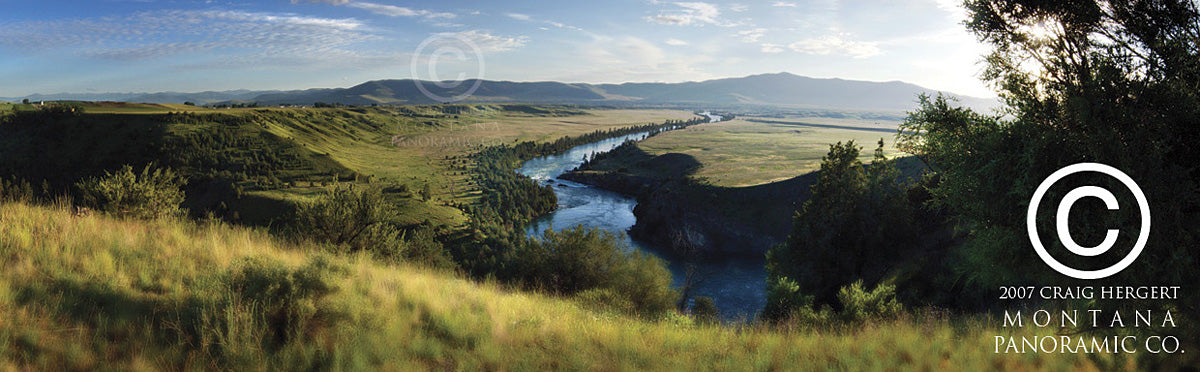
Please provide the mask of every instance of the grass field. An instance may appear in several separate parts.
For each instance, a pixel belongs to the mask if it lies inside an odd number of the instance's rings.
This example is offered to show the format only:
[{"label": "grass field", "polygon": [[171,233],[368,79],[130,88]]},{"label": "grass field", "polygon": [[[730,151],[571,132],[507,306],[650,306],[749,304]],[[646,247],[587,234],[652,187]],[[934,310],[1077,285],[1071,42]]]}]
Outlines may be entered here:
[{"label": "grass field", "polygon": [[1107,354],[993,354],[991,336],[1028,333],[998,328],[987,318],[951,320],[929,317],[882,322],[847,330],[776,330],[760,326],[732,327],[696,324],[679,314],[654,321],[596,312],[570,301],[463,280],[451,274],[402,265],[384,265],[364,256],[333,256],[307,244],[282,243],[260,232],[218,224],[197,224],[186,221],[123,221],[100,216],[75,216],[65,208],[0,203],[0,370],[364,370],[1051,370],[1131,370],[1134,360]]},{"label": "grass field", "polygon": [[692,176],[717,186],[738,187],[762,184],[790,178],[819,169],[820,160],[828,151],[830,144],[851,139],[863,147],[861,160],[867,163],[871,159],[878,140],[882,138],[885,142],[887,156],[894,156],[900,153],[894,146],[896,122],[824,118],[763,118],[747,117],[724,122],[703,125],[665,133],[642,142],[637,145],[649,154],[681,153],[693,156],[703,166]]}]

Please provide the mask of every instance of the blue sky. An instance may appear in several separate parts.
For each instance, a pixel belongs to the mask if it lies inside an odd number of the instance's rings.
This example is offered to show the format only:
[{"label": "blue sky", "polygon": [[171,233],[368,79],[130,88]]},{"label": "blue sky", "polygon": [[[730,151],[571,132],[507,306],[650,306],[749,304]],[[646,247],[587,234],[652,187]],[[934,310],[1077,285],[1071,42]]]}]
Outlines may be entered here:
[{"label": "blue sky", "polygon": [[23,96],[31,93],[293,89],[352,86],[368,80],[394,78],[453,79],[461,76],[513,81],[618,82],[680,82],[786,71],[800,75],[878,81],[902,80],[931,88],[984,97],[995,96],[977,78],[984,49],[960,24],[964,13],[953,0],[843,1],[687,1],[627,0],[605,1],[463,1],[335,0],[235,2],[216,0],[1,1],[0,25],[0,96]]}]

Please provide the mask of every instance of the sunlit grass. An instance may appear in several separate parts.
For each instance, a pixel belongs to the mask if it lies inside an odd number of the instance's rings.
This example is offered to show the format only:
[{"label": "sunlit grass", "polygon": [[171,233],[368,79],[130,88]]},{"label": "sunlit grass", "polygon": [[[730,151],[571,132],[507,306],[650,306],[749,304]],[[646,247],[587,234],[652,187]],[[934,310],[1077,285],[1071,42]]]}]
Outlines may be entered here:
[{"label": "sunlit grass", "polygon": [[[862,128],[894,130],[897,123],[842,119],[814,118],[768,119],[796,124],[756,122],[741,119],[692,127],[682,130],[664,133],[641,142],[637,145],[652,156],[670,153],[683,153],[694,157],[703,165],[693,176],[716,186],[741,187],[780,181],[817,170],[824,155],[828,153],[830,144],[851,140],[863,147],[861,161],[870,162],[879,139],[885,140],[885,154],[891,157],[901,153],[895,149],[894,133],[852,129]],[[831,128],[803,125],[806,124],[831,125],[845,128]]]},{"label": "sunlit grass", "polygon": [[[190,370],[365,369],[404,370],[863,370],[1107,370],[1125,366],[1117,359],[1095,361],[1079,355],[992,354],[991,335],[1011,333],[984,319],[907,318],[848,330],[785,330],[757,326],[698,325],[678,314],[654,321],[589,311],[572,302],[534,293],[512,291],[495,284],[471,282],[451,274],[414,267],[384,265],[366,256],[330,256],[314,245],[281,242],[257,230],[170,220],[148,222],[116,220],[99,216],[76,217],[66,209],[0,203],[0,369],[91,370],[103,367],[127,370],[186,369]],[[338,289],[326,296],[300,298],[295,304],[299,324],[275,324],[266,309],[275,304],[266,298],[247,298],[230,288],[230,273],[245,270],[248,258],[296,271],[325,261],[331,272],[320,280]],[[281,342],[272,331],[280,327],[297,330]]]}]

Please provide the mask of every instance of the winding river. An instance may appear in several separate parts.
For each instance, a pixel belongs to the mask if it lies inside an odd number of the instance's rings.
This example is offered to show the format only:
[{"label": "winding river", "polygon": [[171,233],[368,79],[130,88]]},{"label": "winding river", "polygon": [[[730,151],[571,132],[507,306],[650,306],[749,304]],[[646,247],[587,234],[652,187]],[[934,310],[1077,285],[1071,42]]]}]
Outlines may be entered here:
[{"label": "winding river", "polygon": [[[676,286],[682,286],[686,277],[686,265],[678,260],[673,260],[654,245],[632,239],[626,231],[637,222],[632,210],[637,203],[634,197],[558,178],[566,172],[580,165],[585,157],[609,151],[627,141],[639,141],[647,137],[647,133],[636,133],[577,146],[563,153],[528,160],[516,171],[542,183],[552,185],[558,200],[558,209],[531,222],[527,229],[530,234],[538,234],[548,228],[558,230],[580,224],[590,227],[597,227],[615,233],[631,247],[657,256],[667,261]],[[693,288],[691,295],[712,297],[726,320],[752,319],[765,303],[765,271],[762,259],[729,258],[697,262],[695,268],[701,279]],[[721,120],[720,116],[703,113],[713,122]]]}]

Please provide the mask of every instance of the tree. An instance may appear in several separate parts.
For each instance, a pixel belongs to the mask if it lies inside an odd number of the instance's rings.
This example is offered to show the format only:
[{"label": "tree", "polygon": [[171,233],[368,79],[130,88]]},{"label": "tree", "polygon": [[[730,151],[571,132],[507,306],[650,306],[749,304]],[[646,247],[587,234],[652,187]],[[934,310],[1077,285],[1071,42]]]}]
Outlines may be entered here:
[{"label": "tree", "polygon": [[[1200,225],[1200,146],[1200,30],[1200,15],[1194,2],[1173,0],[1151,1],[1093,1],[973,0],[966,3],[970,15],[966,26],[992,48],[983,77],[995,87],[1008,108],[999,114],[986,115],[955,107],[945,97],[922,97],[920,109],[912,113],[902,127],[902,147],[924,159],[941,179],[931,190],[935,202],[956,213],[967,239],[955,257],[961,276],[979,287],[1031,284],[1084,285],[1177,285],[1194,281],[1190,276],[1200,263],[1195,226]],[[1051,269],[1033,252],[1026,228],[1026,211],[1035,188],[1054,171],[1078,162],[1098,162],[1117,168],[1132,178],[1146,194],[1154,225],[1146,246],[1132,266],[1111,277],[1091,281],[1074,280]],[[1120,244],[1128,248],[1140,229],[1141,216],[1130,192],[1110,177],[1083,175],[1050,189],[1043,200],[1059,200],[1077,185],[1097,185],[1115,193],[1120,210],[1083,205],[1071,209],[1071,232],[1085,245],[1096,244],[1108,229],[1119,228]],[[1178,305],[1177,313],[1188,313],[1194,326],[1200,302],[1189,295],[1175,303],[1128,301],[1097,303],[1103,307],[1156,308]],[[1062,254],[1058,258],[1068,265],[1093,270],[1111,265]],[[1036,221],[1054,221],[1053,208],[1044,207]],[[1056,238],[1046,250],[1065,251]],[[1047,237],[1053,233],[1049,227],[1036,225]]]},{"label": "tree", "polygon": [[823,158],[817,181],[811,188],[811,195],[796,215],[793,229],[786,242],[771,249],[767,255],[768,287],[768,303],[763,316],[769,319],[781,319],[799,307],[831,305],[837,309],[844,305],[837,301],[838,289],[859,279],[876,284],[908,252],[914,248],[916,239],[913,212],[905,196],[905,186],[899,182],[899,173],[894,164],[883,155],[881,139],[872,164],[866,167],[858,161],[859,148],[853,141],[831,145],[829,153]]}]

